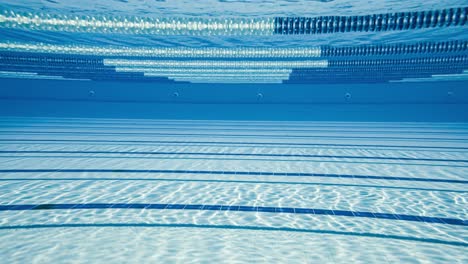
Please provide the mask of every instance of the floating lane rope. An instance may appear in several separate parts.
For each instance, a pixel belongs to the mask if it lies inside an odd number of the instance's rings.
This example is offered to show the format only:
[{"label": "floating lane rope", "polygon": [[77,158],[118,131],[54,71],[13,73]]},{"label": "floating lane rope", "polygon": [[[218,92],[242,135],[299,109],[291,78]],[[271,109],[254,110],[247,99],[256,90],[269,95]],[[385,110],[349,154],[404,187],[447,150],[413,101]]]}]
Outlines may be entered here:
[{"label": "floating lane rope", "polygon": [[173,35],[271,35],[274,31],[274,19],[270,18],[256,18],[252,19],[240,18],[161,18],[127,17],[89,16],[78,16],[56,15],[39,13],[35,14],[31,13],[23,13],[11,11],[4,11],[0,16],[0,27],[11,28],[19,28],[35,30],[74,32],[122,33],[127,34]]},{"label": "floating lane rope", "polygon": [[410,30],[415,29],[441,27],[462,26],[466,24],[468,11],[468,7],[463,7],[459,8],[455,8],[429,11],[392,13],[367,15],[363,16],[323,16],[306,18],[302,17],[277,17],[274,21],[275,25],[274,30],[275,34],[291,35],[292,34],[322,34],[342,32],[379,31]]},{"label": "floating lane rope", "polygon": [[267,35],[278,34],[282,35],[303,34],[322,34],[342,32],[411,30],[415,29],[441,27],[463,26],[467,23],[468,7],[460,7],[447,9],[415,12],[405,12],[367,15],[363,16],[334,16],[298,17],[255,18],[251,19],[243,18],[156,18],[132,17],[83,16],[23,13],[4,10],[0,16],[0,27],[9,28],[19,28],[31,30],[38,30],[72,32],[86,32],[109,33],[164,35]]}]

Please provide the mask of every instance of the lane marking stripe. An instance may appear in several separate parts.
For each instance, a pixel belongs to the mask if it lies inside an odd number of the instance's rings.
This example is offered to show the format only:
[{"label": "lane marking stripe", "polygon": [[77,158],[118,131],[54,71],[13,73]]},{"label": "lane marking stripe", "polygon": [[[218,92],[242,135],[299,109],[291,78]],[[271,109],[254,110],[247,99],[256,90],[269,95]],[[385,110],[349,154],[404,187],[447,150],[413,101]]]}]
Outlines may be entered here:
[{"label": "lane marking stripe", "polygon": [[0,173],[10,174],[11,173],[146,173],[148,174],[153,173],[176,174],[198,174],[221,175],[237,175],[260,176],[281,176],[304,177],[317,177],[340,178],[363,179],[388,180],[405,181],[432,182],[456,183],[463,184],[468,184],[468,181],[464,180],[447,179],[427,178],[406,177],[392,176],[375,176],[361,175],[339,174],[309,173],[278,172],[270,172],[226,171],[214,171],[192,170],[155,170],[147,169],[149,170],[129,169],[1,169]]},{"label": "lane marking stripe", "polygon": [[77,203],[75,204],[24,204],[0,205],[0,211],[16,211],[39,210],[60,210],[71,209],[75,210],[82,209],[135,209],[158,210],[168,209],[171,210],[190,210],[213,211],[259,212],[274,213],[288,213],[297,214],[320,215],[343,216],[354,217],[360,217],[380,219],[397,220],[419,222],[455,225],[468,226],[468,220],[452,218],[446,218],[386,213],[376,213],[360,211],[335,210],[311,208],[277,207],[250,206],[232,205],[214,205],[192,204],[163,204],[141,203],[87,203]]}]

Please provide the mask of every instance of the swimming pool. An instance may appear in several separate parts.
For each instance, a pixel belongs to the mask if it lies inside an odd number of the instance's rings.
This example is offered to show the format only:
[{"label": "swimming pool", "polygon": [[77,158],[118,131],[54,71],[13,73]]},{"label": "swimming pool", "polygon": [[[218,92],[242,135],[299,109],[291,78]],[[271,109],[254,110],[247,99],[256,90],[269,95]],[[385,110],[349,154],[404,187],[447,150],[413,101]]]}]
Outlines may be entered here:
[{"label": "swimming pool", "polygon": [[331,263],[468,263],[467,197],[468,171],[468,42],[466,24],[468,9],[463,1],[398,2],[394,1],[211,1],[119,1],[105,2],[29,1],[22,3],[2,0],[0,18],[0,246],[0,256],[5,263],[131,262],[194,263],[222,262]]}]

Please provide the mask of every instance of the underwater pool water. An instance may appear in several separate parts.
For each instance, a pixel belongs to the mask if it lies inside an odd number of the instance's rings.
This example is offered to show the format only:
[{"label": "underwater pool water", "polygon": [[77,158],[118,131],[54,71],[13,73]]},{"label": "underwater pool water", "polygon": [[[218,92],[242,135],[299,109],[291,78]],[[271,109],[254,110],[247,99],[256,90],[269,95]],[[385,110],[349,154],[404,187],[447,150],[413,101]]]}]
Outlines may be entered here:
[{"label": "underwater pool water", "polygon": [[279,263],[468,263],[468,203],[468,44],[467,23],[468,8],[464,1],[214,1],[19,1],[0,0],[0,258],[6,263],[152,263],[270,262]]}]

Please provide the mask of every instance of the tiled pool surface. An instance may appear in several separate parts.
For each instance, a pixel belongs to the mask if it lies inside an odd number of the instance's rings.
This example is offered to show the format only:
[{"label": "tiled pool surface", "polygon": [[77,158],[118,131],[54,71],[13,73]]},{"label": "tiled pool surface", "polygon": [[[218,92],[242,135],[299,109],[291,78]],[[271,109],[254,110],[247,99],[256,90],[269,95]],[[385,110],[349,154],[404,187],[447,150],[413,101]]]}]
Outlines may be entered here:
[{"label": "tiled pool surface", "polygon": [[393,123],[206,121],[45,118],[4,118],[0,121],[0,255],[12,262],[98,261],[171,262],[235,262],[260,261],[264,262],[313,263],[393,263],[397,262],[432,263],[468,263],[467,193],[468,175],[468,125],[463,123]]}]

